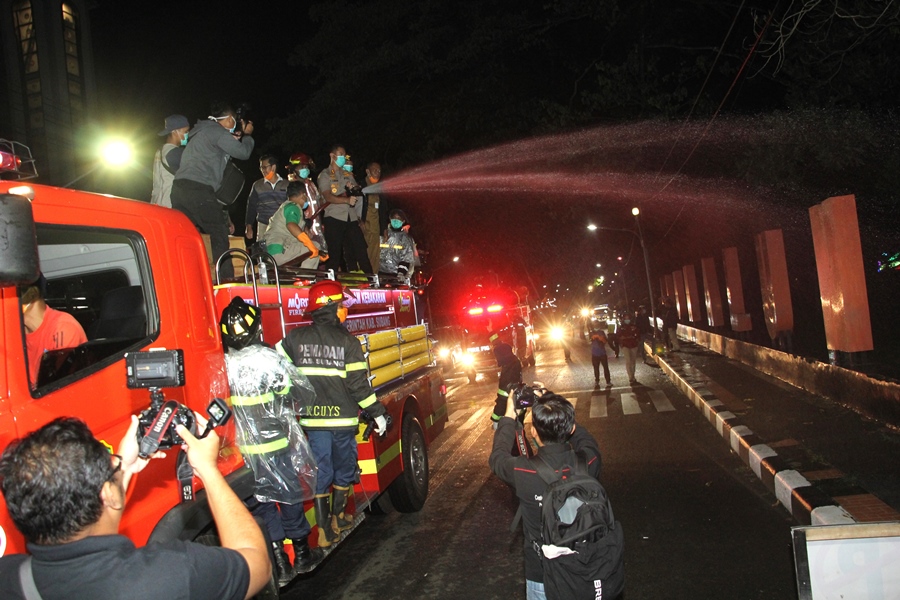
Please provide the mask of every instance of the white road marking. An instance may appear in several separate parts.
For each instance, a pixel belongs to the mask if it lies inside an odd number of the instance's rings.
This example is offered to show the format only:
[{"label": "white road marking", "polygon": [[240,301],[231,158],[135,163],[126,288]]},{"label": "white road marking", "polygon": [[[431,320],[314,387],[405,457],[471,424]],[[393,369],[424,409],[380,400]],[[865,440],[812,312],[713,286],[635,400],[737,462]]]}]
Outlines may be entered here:
[{"label": "white road marking", "polygon": [[467,430],[472,428],[478,421],[488,409],[488,407],[483,407],[474,413],[464,424],[460,426],[459,430]]},{"label": "white road marking", "polygon": [[642,412],[635,393],[623,393],[620,395],[624,415],[634,414],[639,414]]},{"label": "white road marking", "polygon": [[603,395],[596,396],[592,396],[590,410],[590,418],[603,418],[607,417],[607,396]]},{"label": "white road marking", "polygon": [[675,409],[665,394],[662,390],[651,390],[649,393],[651,400],[658,412],[674,411]]}]

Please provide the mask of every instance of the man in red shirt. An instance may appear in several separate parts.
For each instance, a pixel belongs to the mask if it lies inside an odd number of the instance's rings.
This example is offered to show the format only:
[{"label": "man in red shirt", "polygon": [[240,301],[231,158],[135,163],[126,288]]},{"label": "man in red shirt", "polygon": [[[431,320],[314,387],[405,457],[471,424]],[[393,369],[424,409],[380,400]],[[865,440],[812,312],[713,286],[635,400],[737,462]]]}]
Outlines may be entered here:
[{"label": "man in red shirt", "polygon": [[28,361],[29,378],[32,388],[36,386],[41,358],[46,351],[75,347],[87,341],[84,330],[75,318],[69,314],[49,307],[44,300],[39,285],[31,285],[20,294],[20,303],[23,313],[23,320],[26,331],[26,346]]}]

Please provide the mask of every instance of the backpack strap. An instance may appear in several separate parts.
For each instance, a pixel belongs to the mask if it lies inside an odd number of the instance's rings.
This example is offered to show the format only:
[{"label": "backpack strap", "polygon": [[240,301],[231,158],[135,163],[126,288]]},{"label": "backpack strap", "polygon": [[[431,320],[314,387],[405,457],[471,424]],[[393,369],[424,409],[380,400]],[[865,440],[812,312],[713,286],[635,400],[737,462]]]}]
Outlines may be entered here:
[{"label": "backpack strap", "polygon": [[32,565],[32,558],[30,555],[20,564],[19,571],[19,579],[25,600],[43,600],[37,589],[33,574]]},{"label": "backpack strap", "polygon": [[538,474],[546,484],[548,486],[561,479],[561,475],[556,473],[556,470],[552,468],[538,452],[531,460],[531,462],[536,469]]}]

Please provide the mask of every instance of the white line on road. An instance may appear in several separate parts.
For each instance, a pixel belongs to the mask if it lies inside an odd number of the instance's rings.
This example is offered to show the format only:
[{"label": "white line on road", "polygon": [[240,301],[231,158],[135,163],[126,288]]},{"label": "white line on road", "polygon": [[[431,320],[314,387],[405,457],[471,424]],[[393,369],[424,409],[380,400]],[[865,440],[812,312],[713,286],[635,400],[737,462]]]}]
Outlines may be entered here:
[{"label": "white line on road", "polygon": [[658,412],[674,411],[675,409],[665,394],[662,390],[651,390],[649,393],[651,400]]},{"label": "white line on road", "polygon": [[642,412],[635,393],[622,393],[620,397],[621,397],[623,412],[625,415],[634,414],[639,414]]},{"label": "white line on road", "polygon": [[488,409],[488,407],[483,407],[473,414],[464,424],[460,426],[459,430],[467,430],[472,428],[475,424],[482,416]]},{"label": "white line on road", "polygon": [[592,396],[590,410],[590,418],[603,418],[607,417],[607,395],[600,395],[598,396]]}]

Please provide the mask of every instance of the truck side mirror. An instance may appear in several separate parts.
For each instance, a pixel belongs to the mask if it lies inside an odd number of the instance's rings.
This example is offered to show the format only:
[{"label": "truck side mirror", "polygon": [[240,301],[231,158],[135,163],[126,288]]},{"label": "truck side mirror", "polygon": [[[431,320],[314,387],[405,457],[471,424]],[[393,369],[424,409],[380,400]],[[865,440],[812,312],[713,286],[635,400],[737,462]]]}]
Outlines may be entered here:
[{"label": "truck side mirror", "polygon": [[39,264],[32,207],[30,201],[22,196],[11,194],[0,194],[0,286],[18,285],[33,282],[39,277]]}]

